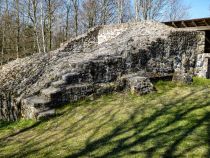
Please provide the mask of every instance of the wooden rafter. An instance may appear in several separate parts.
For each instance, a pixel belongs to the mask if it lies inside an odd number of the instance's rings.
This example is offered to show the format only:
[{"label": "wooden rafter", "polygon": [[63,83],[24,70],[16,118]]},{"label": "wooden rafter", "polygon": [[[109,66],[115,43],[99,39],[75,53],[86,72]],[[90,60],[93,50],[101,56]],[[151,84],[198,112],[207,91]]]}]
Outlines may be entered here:
[{"label": "wooden rafter", "polygon": [[205,18],[204,23],[208,26],[210,26],[209,22],[205,21],[207,20]]},{"label": "wooden rafter", "polygon": [[210,40],[207,36],[206,39],[206,40],[210,45]]},{"label": "wooden rafter", "polygon": [[195,26],[193,27],[197,27],[197,25],[195,21],[193,19],[192,24]]},{"label": "wooden rafter", "polygon": [[187,29],[193,30],[202,31],[209,30],[210,32],[210,26],[200,26],[196,27],[192,26],[194,27],[187,27]]},{"label": "wooden rafter", "polygon": [[174,23],[176,22],[172,22],[172,25],[176,28],[178,28],[176,24]]},{"label": "wooden rafter", "polygon": [[181,26],[188,27],[183,20],[181,23],[183,25]]},{"label": "wooden rafter", "polygon": [[183,20],[173,21],[163,22],[167,25],[177,28],[188,28],[192,29],[194,28],[196,30],[210,30],[210,17],[206,18],[196,19]]}]

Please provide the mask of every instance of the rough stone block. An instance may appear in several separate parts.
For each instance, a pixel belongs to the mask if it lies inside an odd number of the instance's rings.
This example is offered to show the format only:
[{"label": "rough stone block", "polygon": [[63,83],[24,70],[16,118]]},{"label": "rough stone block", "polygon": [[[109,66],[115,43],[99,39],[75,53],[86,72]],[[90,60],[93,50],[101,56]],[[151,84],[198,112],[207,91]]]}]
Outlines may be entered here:
[{"label": "rough stone block", "polygon": [[68,83],[67,82],[63,80],[59,80],[59,81],[52,82],[51,85],[52,87],[57,88],[61,88],[67,85]]},{"label": "rough stone block", "polygon": [[21,108],[21,114],[23,118],[28,119],[36,119],[39,112],[44,110],[45,108],[46,110],[46,107],[50,106],[51,102],[51,101],[44,97],[40,96],[34,96],[30,97],[23,99],[21,105],[22,105]]},{"label": "rough stone block", "polygon": [[63,80],[69,84],[78,83],[80,82],[81,77],[80,73],[74,72],[70,73],[69,73],[62,76],[62,80]]},{"label": "rough stone block", "polygon": [[96,95],[109,94],[113,92],[118,90],[118,85],[119,87],[118,83],[114,82],[110,82],[112,83],[104,83],[96,85],[95,85],[94,89],[95,87],[95,91]]},{"label": "rough stone block", "polygon": [[49,87],[49,88],[41,90],[41,95],[53,100],[54,100],[61,96],[62,92],[62,89],[60,88]]},{"label": "rough stone block", "polygon": [[38,113],[36,118],[37,120],[46,119],[52,117],[56,115],[56,113],[55,109],[48,109],[50,110],[46,110]]},{"label": "rough stone block", "polygon": [[129,88],[130,86],[131,93],[134,93],[132,94],[136,93],[141,95],[151,93],[153,90],[154,92],[154,87],[153,85],[148,78],[144,77],[143,77],[135,76],[137,77],[129,78],[128,80]]},{"label": "rough stone block", "polygon": [[65,92],[62,96],[62,99],[65,103],[66,101],[70,102],[73,102],[85,97],[93,93],[94,91],[93,85],[91,84],[85,83],[81,83],[83,84],[76,84],[70,85],[65,88]]},{"label": "rough stone block", "polygon": [[189,84],[193,82],[193,75],[187,73],[175,72],[173,76],[173,81],[185,83]]}]

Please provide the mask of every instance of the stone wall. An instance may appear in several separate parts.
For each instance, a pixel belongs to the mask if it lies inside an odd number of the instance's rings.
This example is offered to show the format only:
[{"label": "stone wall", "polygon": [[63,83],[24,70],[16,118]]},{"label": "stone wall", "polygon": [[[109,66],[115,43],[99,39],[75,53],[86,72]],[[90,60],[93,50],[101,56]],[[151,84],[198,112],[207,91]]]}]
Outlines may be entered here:
[{"label": "stone wall", "polygon": [[61,44],[61,48],[58,50],[65,52],[79,53],[82,52],[90,51],[94,45],[98,44],[98,37],[97,39],[99,31],[101,28],[101,26],[99,26],[94,28],[89,29],[87,33],[80,35],[66,42]]},{"label": "stone wall", "polygon": [[170,41],[171,48],[170,53],[175,55],[176,54],[177,54],[174,61],[174,69],[176,72],[180,72],[183,74],[187,73],[192,75],[196,75],[197,67],[196,65],[197,61],[197,57],[200,54],[204,53],[205,41],[205,32],[200,31],[202,32],[196,31],[198,32],[188,31],[178,31],[180,32],[176,32],[172,33],[169,41]]},{"label": "stone wall", "polygon": [[98,45],[108,41],[115,38],[130,28],[134,27],[139,25],[139,23],[125,23],[121,24],[111,25],[98,26],[94,28],[89,29],[87,33],[83,34],[69,40],[64,43],[61,44],[61,48],[58,50],[62,51],[73,52],[77,53],[80,52],[85,52],[89,50],[96,44]]},{"label": "stone wall", "polygon": [[[161,39],[157,42],[152,42],[149,46],[151,51],[156,51],[156,52],[152,52],[152,56],[156,57],[156,53],[157,51],[160,56],[162,52],[165,55],[170,51],[170,55],[168,54],[167,57],[176,54],[182,55],[183,56],[176,57],[176,61],[170,61],[167,59],[161,59],[162,61],[159,60],[157,65],[152,61],[153,57],[150,61],[153,66],[152,66],[147,69],[152,69],[152,71],[156,71],[164,73],[164,71],[172,71],[176,69],[176,71],[180,71],[181,67],[189,61],[191,65],[191,73],[198,76],[202,77],[206,77],[207,67],[207,59],[210,55],[204,54],[205,42],[205,32],[185,31],[187,30],[181,31],[176,31],[171,33],[170,37],[165,41],[161,41]],[[108,41],[117,37],[130,28],[131,28],[139,24],[137,23],[126,23],[124,24],[114,25],[95,27],[97,28],[90,29],[87,33],[77,37],[61,45],[60,51],[64,51],[76,53],[87,52],[91,51],[94,46]],[[177,68],[169,66],[172,64],[176,65]],[[162,50],[157,50],[160,48],[157,48],[162,46]],[[179,60],[183,65],[178,64]],[[157,45],[163,45],[161,46],[157,46]],[[169,48],[170,50],[165,50]],[[196,66],[194,65],[196,61]]]},{"label": "stone wall", "polygon": [[[127,24],[112,26],[106,26],[94,28],[90,30],[85,34],[71,40],[63,45],[59,50],[52,52],[50,56],[46,54],[39,54],[10,63],[0,70],[0,91],[10,90],[16,96],[12,102],[7,96],[6,103],[4,100],[3,107],[10,109],[11,102],[14,107],[20,107],[21,110],[17,111],[16,116],[21,116],[25,118],[37,118],[54,113],[54,107],[65,103],[79,100],[90,95],[100,95],[104,93],[130,88],[134,92],[141,94],[151,92],[153,88],[148,79],[167,77],[176,74],[175,80],[188,80],[188,74],[192,75],[196,75],[198,68],[196,67],[197,57],[204,52],[204,46],[205,34],[201,32],[182,30],[177,30],[155,22],[141,22],[143,23]],[[122,77],[127,75],[135,77],[128,79],[125,84],[121,82]]]},{"label": "stone wall", "polygon": [[210,53],[202,53],[204,54],[199,54],[197,55],[196,70],[195,75],[200,77],[207,78],[208,76],[207,72],[208,70],[208,61],[210,58]]},{"label": "stone wall", "polygon": [[[208,57],[208,54],[204,54],[205,40],[205,32],[200,32],[183,30],[177,31],[172,32],[166,40],[160,38],[153,41],[148,45],[148,50],[143,49],[139,51],[141,55],[138,55],[138,53],[131,53],[131,55],[126,54],[126,60],[136,60],[131,63],[126,65],[130,65],[131,69],[140,70],[143,68],[150,72],[157,75],[172,73],[176,71],[184,73],[189,72],[193,75],[197,75],[202,77],[206,77],[207,65],[205,57]],[[69,41],[67,44],[63,45],[61,51],[80,52],[87,52],[96,44],[101,44],[117,37],[127,30],[133,27],[138,25],[138,23],[127,23],[118,25],[102,26],[91,29],[85,34]],[[103,60],[97,59],[92,61],[92,64],[95,69],[101,66],[95,66],[98,64],[93,64],[98,62],[103,67],[103,70],[97,70],[91,73],[103,73],[107,67],[107,63],[103,63]],[[117,67],[127,70],[125,71],[129,71],[129,66],[125,66],[122,64]],[[144,62],[148,62],[148,66],[144,66]],[[140,56],[144,56],[144,59],[139,59]],[[97,78],[92,79],[97,83]],[[145,61],[147,57],[150,60]],[[105,80],[98,79],[102,82]],[[136,66],[135,63],[139,63]],[[106,77],[111,75],[105,75]],[[119,60],[124,60],[120,58]],[[132,46],[132,38],[131,41]]]},{"label": "stone wall", "polygon": [[17,103],[15,98],[10,92],[6,92],[6,93],[1,92],[0,95],[0,120],[14,121],[18,119],[19,118],[20,118],[21,109],[20,108],[20,104]]},{"label": "stone wall", "polygon": [[104,26],[101,28],[98,34],[98,44],[100,44],[104,42],[106,42],[112,39],[113,39],[124,32],[125,31],[134,25],[135,24],[130,23],[126,23],[124,24],[112,25]]}]

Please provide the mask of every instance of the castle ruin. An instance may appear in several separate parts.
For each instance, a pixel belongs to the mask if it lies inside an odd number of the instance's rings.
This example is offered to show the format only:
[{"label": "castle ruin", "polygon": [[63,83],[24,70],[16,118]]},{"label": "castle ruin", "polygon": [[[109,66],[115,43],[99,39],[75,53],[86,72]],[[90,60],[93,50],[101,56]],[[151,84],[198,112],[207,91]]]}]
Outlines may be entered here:
[{"label": "castle ruin", "polygon": [[206,38],[209,34],[205,31],[194,30],[186,28],[174,28],[157,22],[147,21],[137,23],[129,23],[116,25],[102,26],[90,29],[88,32],[62,44],[59,49],[45,54],[42,53],[33,55],[25,58],[16,60],[4,65],[0,72],[0,119],[7,120],[16,120],[20,118],[31,119],[38,119],[50,116],[55,114],[55,109],[61,105],[81,99],[91,95],[95,96],[116,91],[127,89],[133,93],[146,94],[155,90],[151,81],[163,78],[170,78],[179,81],[186,82],[190,82],[193,76],[209,77],[208,73],[210,69],[209,62],[209,55],[204,52],[209,49],[205,46]]}]

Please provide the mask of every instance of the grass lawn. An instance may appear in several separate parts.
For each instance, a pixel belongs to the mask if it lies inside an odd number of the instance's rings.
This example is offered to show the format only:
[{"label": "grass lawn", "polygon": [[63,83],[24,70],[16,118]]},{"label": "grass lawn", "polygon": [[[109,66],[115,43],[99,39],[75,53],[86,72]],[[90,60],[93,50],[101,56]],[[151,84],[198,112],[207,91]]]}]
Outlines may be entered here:
[{"label": "grass lawn", "polygon": [[83,157],[120,157],[139,158],[144,157],[148,158],[155,157],[187,157],[191,158],[210,157],[210,81],[195,78],[194,84],[190,85],[177,84],[170,82],[158,82],[156,85],[157,92],[148,95],[142,96],[133,95],[125,92],[103,96],[93,101],[87,100],[68,105],[57,110],[57,116],[48,120],[38,122],[32,121],[26,121],[22,120],[14,123],[10,123],[0,122],[0,157],[32,157],[36,158],[41,157],[68,157],[72,158]]}]

